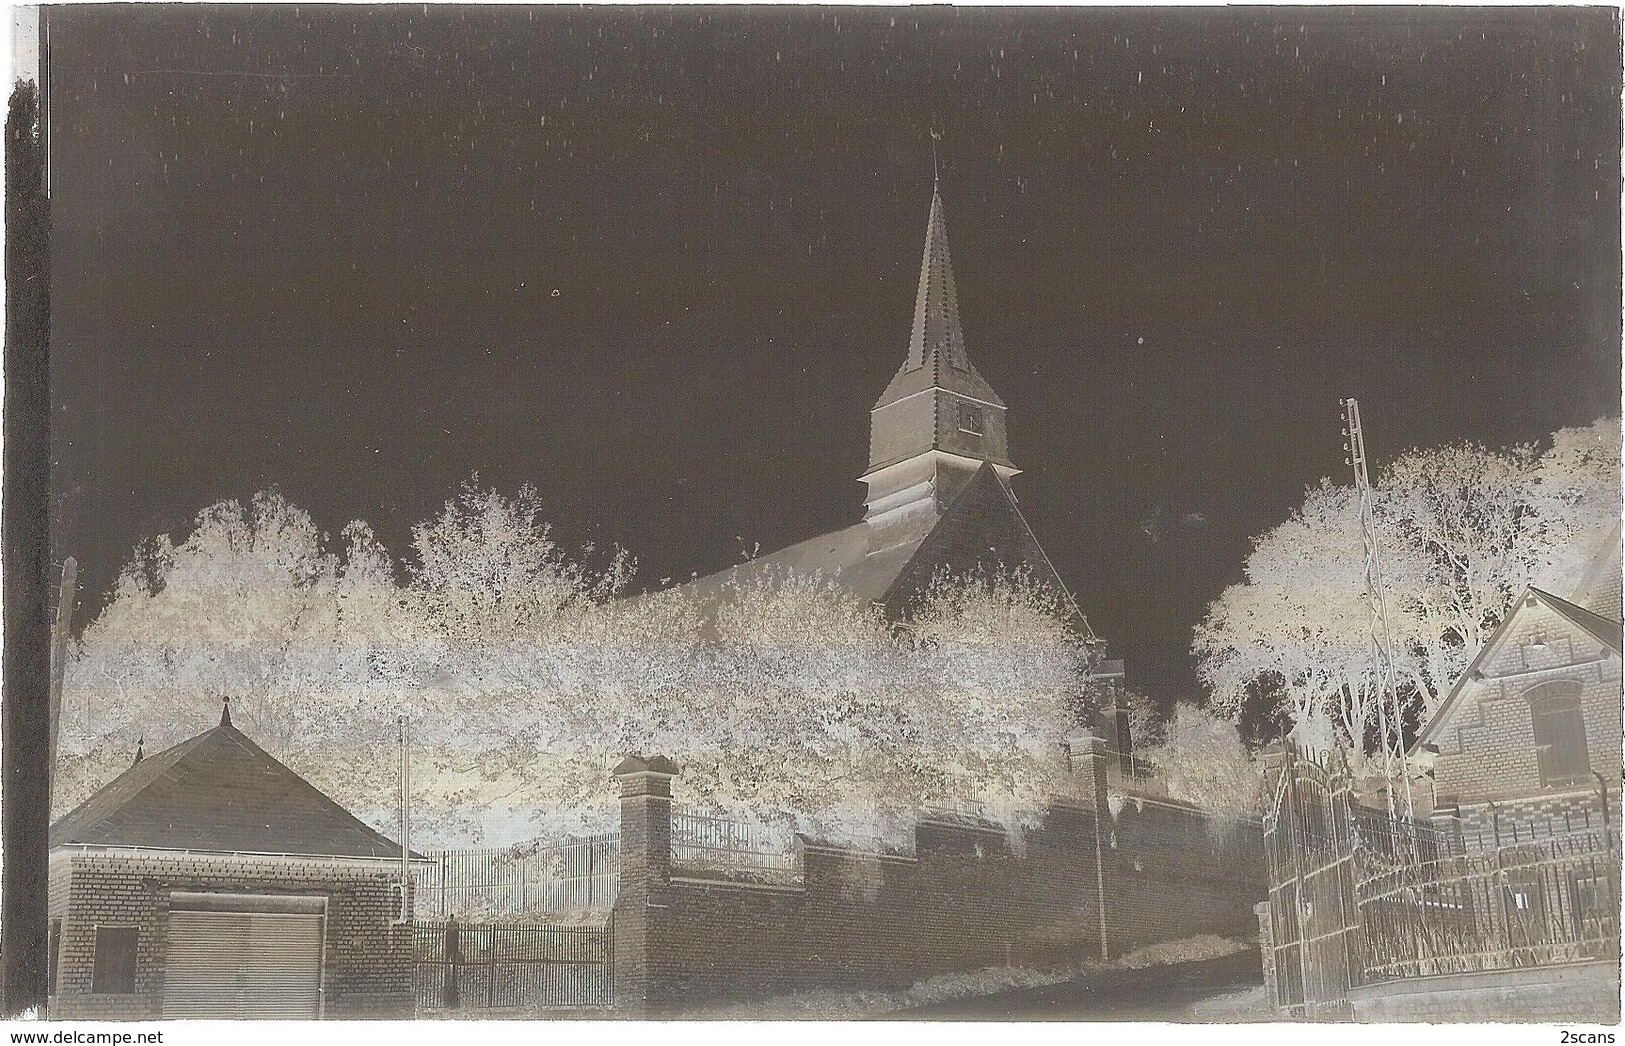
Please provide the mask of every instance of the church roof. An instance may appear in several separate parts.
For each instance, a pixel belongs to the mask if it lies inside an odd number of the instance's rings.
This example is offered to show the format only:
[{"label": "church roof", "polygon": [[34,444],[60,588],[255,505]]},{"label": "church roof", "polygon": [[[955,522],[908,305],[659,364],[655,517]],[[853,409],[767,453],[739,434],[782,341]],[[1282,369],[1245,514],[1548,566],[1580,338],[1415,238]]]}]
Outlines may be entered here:
[{"label": "church roof", "polygon": [[219,726],[159,753],[142,758],[51,827],[48,845],[122,846],[197,852],[399,858],[402,847],[368,826],[259,747],[231,724],[228,712]]},{"label": "church roof", "polygon": [[863,603],[882,603],[895,612],[901,611],[909,599],[925,590],[939,570],[965,572],[985,568],[1027,568],[1039,579],[1065,593],[1065,587],[1025,521],[1005,480],[986,462],[941,514],[923,511],[910,520],[882,525],[864,522],[806,540],[683,585],[703,602],[723,601],[735,585],[767,581],[786,573],[823,576]]},{"label": "church roof", "polygon": [[908,354],[902,366],[876,404],[877,408],[937,386],[1002,408],[1003,402],[970,362],[958,310],[957,294],[950,255],[942,200],[938,186],[933,189]]},{"label": "church roof", "polygon": [[878,549],[873,549],[871,524],[860,523],[811,538],[688,583],[689,591],[705,600],[723,598],[730,587],[743,583],[748,585],[787,573],[806,576],[817,574],[831,581],[855,599],[868,603],[882,600],[896,578],[938,521],[934,515],[921,514],[920,518],[898,528],[892,535],[893,540]]}]

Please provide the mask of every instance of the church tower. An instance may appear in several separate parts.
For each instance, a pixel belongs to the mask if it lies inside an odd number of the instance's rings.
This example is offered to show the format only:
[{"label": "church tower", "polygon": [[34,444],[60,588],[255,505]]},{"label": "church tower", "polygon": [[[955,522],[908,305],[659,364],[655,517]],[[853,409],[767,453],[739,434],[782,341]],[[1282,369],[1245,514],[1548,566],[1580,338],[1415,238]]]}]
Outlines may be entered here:
[{"label": "church tower", "polygon": [[[1019,570],[1065,595],[1065,586],[1026,521],[1007,481],[1018,472],[1009,457],[1004,404],[970,362],[960,321],[940,190],[934,185],[907,357],[871,411],[870,465],[861,478],[868,487],[863,520],[746,561],[689,583],[689,591],[704,605],[719,606],[738,597],[742,585],[775,585],[792,576],[816,576],[832,582],[858,603],[881,607],[893,621],[907,617],[942,575],[987,575]],[[1080,614],[1077,621],[1083,635],[1093,638]]]},{"label": "church tower", "polygon": [[1009,460],[1004,404],[968,359],[960,318],[939,186],[934,184],[908,354],[901,367],[871,411],[871,445],[868,469],[860,479],[868,485],[864,520],[880,526],[911,519],[924,512],[939,514],[986,462],[1005,480],[1019,472]]}]

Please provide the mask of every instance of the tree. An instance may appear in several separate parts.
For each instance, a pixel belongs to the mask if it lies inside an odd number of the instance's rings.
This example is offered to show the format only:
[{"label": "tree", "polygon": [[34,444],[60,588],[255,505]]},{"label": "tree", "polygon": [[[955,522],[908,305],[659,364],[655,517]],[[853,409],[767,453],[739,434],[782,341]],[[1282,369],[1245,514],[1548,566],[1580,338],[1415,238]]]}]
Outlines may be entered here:
[{"label": "tree", "polygon": [[1256,810],[1261,799],[1263,778],[1260,767],[1244,745],[1234,724],[1193,705],[1180,705],[1166,724],[1163,737],[1143,753],[1154,769],[1156,778],[1167,787],[1169,797],[1209,809],[1243,813]]},{"label": "tree", "polygon": [[274,494],[261,494],[247,507],[230,500],[204,510],[179,546],[163,536],[145,542],[119,578],[111,600],[82,636],[67,667],[57,807],[64,810],[125,765],[142,739],[150,753],[217,723],[224,700],[231,700],[234,721],[278,757],[295,764],[317,764],[316,755],[353,728],[367,685],[364,635],[387,635],[390,585],[380,550],[363,524],[345,529],[346,555],[328,551],[308,514]]},{"label": "tree", "polygon": [[1303,743],[1321,747],[1358,745],[1375,715],[1376,686],[1369,660],[1369,616],[1363,580],[1363,556],[1354,491],[1325,482],[1306,491],[1304,503],[1286,522],[1257,539],[1245,568],[1246,582],[1227,589],[1196,628],[1194,646],[1200,678],[1210,691],[1213,709],[1235,720],[1260,679],[1274,681],[1282,712]]},{"label": "tree", "polygon": [[1001,808],[1035,807],[1064,782],[1060,745],[1088,652],[1065,624],[1058,596],[1023,576],[940,577],[900,629],[821,576],[771,572],[734,584],[722,600],[702,604],[686,586],[625,599],[633,564],[623,552],[568,554],[553,541],[531,488],[511,498],[470,482],[415,531],[404,582],[363,523],[346,527],[341,551],[328,550],[307,515],[272,496],[207,509],[185,542],[151,541],[125,573],[113,601],[86,633],[73,663],[72,694],[130,712],[80,736],[80,794],[123,767],[141,731],[156,746],[209,727],[228,694],[240,726],[350,810],[387,830],[396,814],[395,716],[408,713],[413,723],[415,837],[445,844],[603,829],[613,821],[608,770],[625,751],[667,754],[683,766],[683,801],[834,838],[892,837],[924,802],[973,798]]},{"label": "tree", "polygon": [[[1387,617],[1404,717],[1412,729],[1432,715],[1444,694],[1526,586],[1574,575],[1575,564],[1592,553],[1600,536],[1619,521],[1619,420],[1603,419],[1586,428],[1560,430],[1543,453],[1528,445],[1496,450],[1468,442],[1406,452],[1381,473],[1374,489],[1374,518],[1385,567]],[[1242,584],[1228,587],[1195,630],[1193,652],[1216,709],[1234,719],[1249,698],[1269,692],[1300,739],[1322,747],[1335,743],[1358,759],[1373,746],[1379,688],[1370,659],[1370,617],[1364,594],[1364,560],[1354,490],[1323,480],[1286,522],[1255,539]]]}]

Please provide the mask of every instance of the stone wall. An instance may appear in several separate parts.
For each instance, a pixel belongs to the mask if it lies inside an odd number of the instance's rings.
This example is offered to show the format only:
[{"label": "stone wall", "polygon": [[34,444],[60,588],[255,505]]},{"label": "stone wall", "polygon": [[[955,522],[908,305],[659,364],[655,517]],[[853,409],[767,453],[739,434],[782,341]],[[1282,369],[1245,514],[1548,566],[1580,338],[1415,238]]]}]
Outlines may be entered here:
[{"label": "stone wall", "polygon": [[[49,900],[51,920],[61,919],[60,946],[48,1010],[52,1018],[140,1020],[161,1017],[169,895],[172,890],[278,894],[324,895],[328,898],[322,980],[325,1016],[332,1018],[411,1017],[413,1010],[413,945],[410,926],[395,921],[399,913],[398,870],[376,863],[150,852],[57,852],[52,858]],[[92,994],[97,923],[136,926],[138,933],[135,991],[129,995]]]},{"label": "stone wall", "polygon": [[1620,1019],[1620,982],[1617,962],[1414,978],[1358,987],[1349,992],[1356,1020],[1365,1022],[1464,1023],[1503,1022],[1617,1024]]}]

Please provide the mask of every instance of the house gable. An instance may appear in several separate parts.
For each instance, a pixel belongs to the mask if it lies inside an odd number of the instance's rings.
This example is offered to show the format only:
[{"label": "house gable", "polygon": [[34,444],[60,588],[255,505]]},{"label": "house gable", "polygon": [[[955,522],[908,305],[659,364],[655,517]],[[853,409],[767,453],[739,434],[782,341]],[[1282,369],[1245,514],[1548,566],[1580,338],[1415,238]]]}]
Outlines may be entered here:
[{"label": "house gable", "polygon": [[1569,682],[1578,698],[1591,767],[1618,766],[1621,742],[1620,721],[1621,660],[1618,625],[1532,587],[1522,596],[1456,684],[1418,741],[1438,746],[1434,767],[1435,783],[1440,799],[1463,803],[1494,801],[1513,796],[1534,796],[1563,789],[1563,784],[1544,780],[1532,698],[1553,693],[1551,683]]}]

